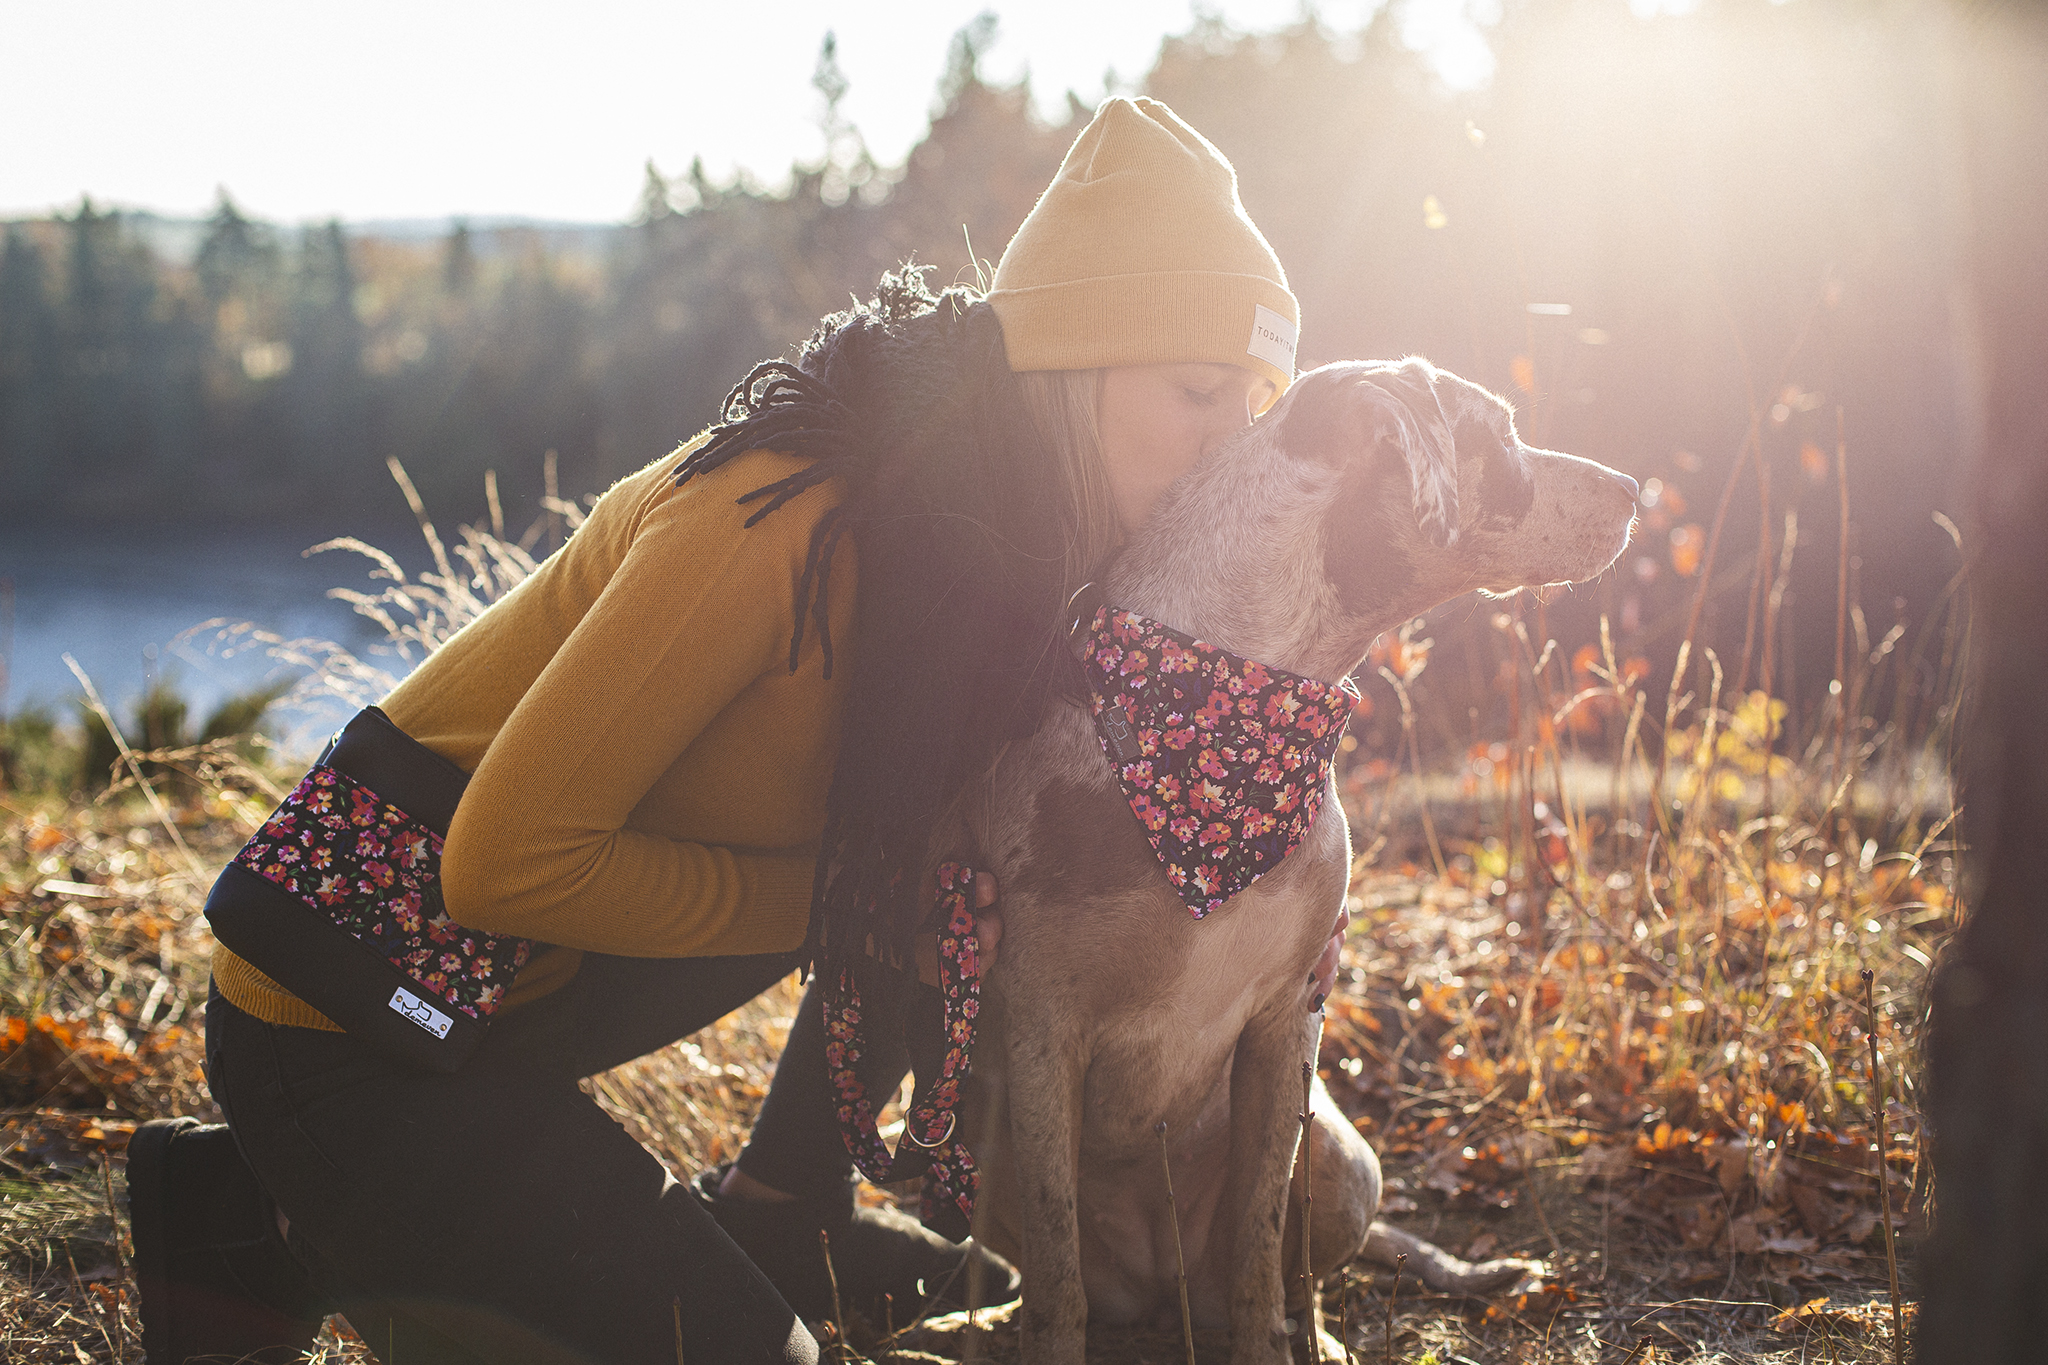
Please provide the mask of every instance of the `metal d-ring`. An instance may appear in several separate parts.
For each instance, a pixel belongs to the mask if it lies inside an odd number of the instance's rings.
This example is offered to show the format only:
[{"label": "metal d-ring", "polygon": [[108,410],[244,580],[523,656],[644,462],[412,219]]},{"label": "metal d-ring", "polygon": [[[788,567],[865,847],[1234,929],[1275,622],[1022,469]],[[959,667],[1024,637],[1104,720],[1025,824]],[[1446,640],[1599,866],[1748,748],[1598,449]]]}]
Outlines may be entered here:
[{"label": "metal d-ring", "polygon": [[1101,606],[1102,589],[1092,580],[1081,585],[1069,598],[1066,609],[1069,620],[1067,635],[1070,641],[1082,634],[1091,623],[1096,610]]},{"label": "metal d-ring", "polygon": [[942,1135],[936,1139],[928,1142],[920,1139],[906,1124],[904,1135],[907,1140],[919,1147],[928,1150],[933,1150],[944,1145],[952,1138],[957,1120],[957,1111],[950,1110],[946,1111],[946,1126]]}]

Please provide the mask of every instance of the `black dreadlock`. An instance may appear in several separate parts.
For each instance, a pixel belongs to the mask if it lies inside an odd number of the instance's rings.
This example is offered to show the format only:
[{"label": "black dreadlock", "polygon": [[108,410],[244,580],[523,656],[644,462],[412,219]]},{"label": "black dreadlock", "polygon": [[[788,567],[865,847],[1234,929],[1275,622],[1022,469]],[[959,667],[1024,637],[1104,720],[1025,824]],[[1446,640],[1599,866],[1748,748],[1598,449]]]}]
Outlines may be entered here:
[{"label": "black dreadlock", "polygon": [[834,665],[827,591],[834,550],[850,529],[860,558],[856,612],[859,634],[818,862],[806,956],[813,963],[857,958],[870,947],[898,965],[908,960],[934,826],[969,780],[986,772],[1001,744],[1037,729],[1063,655],[1056,645],[1070,517],[1061,479],[1021,399],[991,306],[968,288],[931,293],[918,266],[884,274],[873,300],[824,319],[795,360],[761,363],[731,391],[709,436],[677,469],[679,485],[747,451],[763,448],[806,457],[804,468],[737,500],[763,503],[744,523],[750,527],[817,483],[839,479],[841,503],[818,519],[796,590],[789,668],[795,672],[807,624],[815,621],[828,678]]}]

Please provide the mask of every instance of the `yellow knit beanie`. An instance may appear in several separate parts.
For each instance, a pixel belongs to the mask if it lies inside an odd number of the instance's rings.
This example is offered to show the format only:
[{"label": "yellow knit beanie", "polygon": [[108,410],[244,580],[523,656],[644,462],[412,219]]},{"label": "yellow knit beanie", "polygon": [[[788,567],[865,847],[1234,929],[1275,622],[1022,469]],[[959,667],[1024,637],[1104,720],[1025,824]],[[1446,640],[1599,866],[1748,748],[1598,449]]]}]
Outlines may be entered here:
[{"label": "yellow knit beanie", "polygon": [[988,296],[1001,324],[1012,370],[1075,369],[1194,361],[1236,364],[1272,380],[1276,396],[1292,379],[1300,311],[1277,256],[1248,216],[1238,196],[1235,172],[1221,152],[1157,100],[1118,97],[1105,102],[1069,150],[1057,175],[1006,248]]}]

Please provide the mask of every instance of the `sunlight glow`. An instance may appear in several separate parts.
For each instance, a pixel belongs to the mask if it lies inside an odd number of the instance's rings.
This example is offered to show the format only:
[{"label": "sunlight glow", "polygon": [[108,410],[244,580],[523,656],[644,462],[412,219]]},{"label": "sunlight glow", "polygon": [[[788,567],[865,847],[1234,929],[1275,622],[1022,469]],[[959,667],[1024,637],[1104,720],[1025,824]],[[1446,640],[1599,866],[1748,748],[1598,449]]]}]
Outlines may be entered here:
[{"label": "sunlight glow", "polygon": [[[239,0],[177,5],[120,0],[85,7],[52,0],[10,0],[0,58],[0,124],[10,135],[0,166],[0,217],[69,209],[87,192],[103,203],[196,216],[224,185],[254,215],[288,220],[510,215],[585,221],[617,220],[630,213],[647,158],[674,176],[700,155],[714,180],[744,172],[763,185],[783,181],[792,163],[821,157],[820,98],[810,84],[824,32],[835,29],[849,89],[842,107],[882,163],[899,163],[924,132],[951,36],[986,6],[982,0],[909,0],[883,7],[789,0],[766,26],[758,7],[595,0],[567,24],[560,9],[529,0],[279,6]],[[1187,31],[1198,9],[1240,30],[1268,31],[1301,21],[1301,0],[1122,0],[1116,5],[1047,0],[999,9],[1000,25],[983,77],[1004,83],[1029,74],[1041,113],[1063,120],[1069,89],[1086,104],[1138,86],[1166,34]],[[1467,89],[1488,79],[1493,58],[1465,0],[1393,0],[1402,39],[1426,54],[1448,86]],[[1328,28],[1355,31],[1377,11],[1377,0],[1325,0],[1315,11]],[[1491,20],[1493,0],[1477,0],[1478,22]]]}]

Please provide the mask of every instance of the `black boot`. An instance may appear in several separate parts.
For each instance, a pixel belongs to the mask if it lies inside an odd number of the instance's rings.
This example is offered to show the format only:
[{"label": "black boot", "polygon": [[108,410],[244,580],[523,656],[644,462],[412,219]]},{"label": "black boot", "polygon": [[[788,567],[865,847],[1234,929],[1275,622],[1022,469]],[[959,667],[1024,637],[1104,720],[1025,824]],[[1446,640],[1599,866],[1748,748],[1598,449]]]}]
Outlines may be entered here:
[{"label": "black boot", "polygon": [[193,1357],[247,1362],[251,1365],[288,1365],[309,1350],[328,1311],[277,1227],[276,1208],[241,1158],[228,1127],[179,1118],[149,1122],[137,1129],[128,1147],[127,1182],[146,1365],[179,1365]]},{"label": "black boot", "polygon": [[728,1166],[701,1172],[692,1185],[700,1201],[803,1319],[813,1322],[834,1317],[832,1286],[818,1233],[827,1231],[841,1304],[849,1316],[859,1312],[876,1329],[906,1326],[917,1314],[999,1305],[1016,1299],[1022,1279],[1011,1263],[971,1241],[957,1245],[923,1227],[917,1220],[895,1209],[860,1206],[851,1183],[844,1185],[844,1197],[823,1201],[763,1202],[720,1197],[718,1190]]}]

